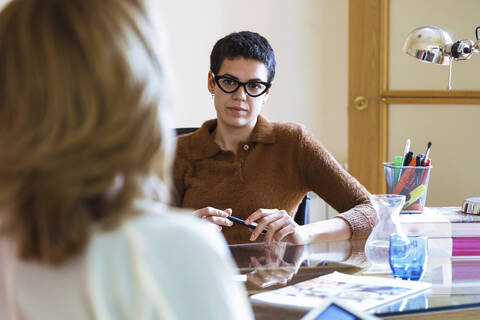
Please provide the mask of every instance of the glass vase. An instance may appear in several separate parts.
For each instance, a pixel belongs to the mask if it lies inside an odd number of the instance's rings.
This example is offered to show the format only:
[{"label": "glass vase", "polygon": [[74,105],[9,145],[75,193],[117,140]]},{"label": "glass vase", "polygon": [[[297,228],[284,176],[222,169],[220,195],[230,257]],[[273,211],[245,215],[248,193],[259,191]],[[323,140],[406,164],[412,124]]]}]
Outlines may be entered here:
[{"label": "glass vase", "polygon": [[399,220],[399,214],[405,202],[406,197],[404,195],[384,194],[379,195],[372,195],[371,200],[372,204],[376,211],[377,215],[376,223],[365,245],[365,252],[366,258],[373,264],[371,265],[389,270],[389,245],[390,235],[395,233],[400,237],[407,239],[406,235],[402,229]]}]

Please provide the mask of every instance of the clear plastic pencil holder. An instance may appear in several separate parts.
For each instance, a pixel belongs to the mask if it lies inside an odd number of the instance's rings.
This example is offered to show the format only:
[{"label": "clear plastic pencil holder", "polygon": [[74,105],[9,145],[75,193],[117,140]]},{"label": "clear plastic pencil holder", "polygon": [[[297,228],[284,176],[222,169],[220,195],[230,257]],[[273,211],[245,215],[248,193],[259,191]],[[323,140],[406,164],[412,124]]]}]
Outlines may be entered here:
[{"label": "clear plastic pencil holder", "polygon": [[406,196],[406,201],[400,213],[422,213],[425,205],[430,174],[431,166],[394,166],[393,163],[383,163],[384,169],[387,194],[400,194]]}]

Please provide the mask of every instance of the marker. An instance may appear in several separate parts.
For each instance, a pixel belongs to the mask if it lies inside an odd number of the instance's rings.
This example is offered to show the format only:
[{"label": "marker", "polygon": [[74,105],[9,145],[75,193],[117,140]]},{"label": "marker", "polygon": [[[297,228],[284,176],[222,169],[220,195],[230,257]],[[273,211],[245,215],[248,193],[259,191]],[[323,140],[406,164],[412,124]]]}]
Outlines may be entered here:
[{"label": "marker", "polygon": [[[413,158],[413,152],[409,151],[405,156],[403,162],[403,166],[412,166],[411,162]],[[413,166],[415,166],[414,163]]]},{"label": "marker", "polygon": [[[418,154],[416,157],[416,161],[415,166],[417,167],[421,167],[424,165],[422,165],[424,157],[424,155],[422,154]],[[417,185],[420,184],[421,177],[423,172],[423,169],[416,170],[416,174],[415,172],[416,178],[416,183]]]},{"label": "marker", "polygon": [[[397,168],[394,168],[394,174],[393,187],[395,187],[398,181],[399,176],[401,169]],[[402,156],[395,156],[393,165],[397,167],[402,166],[402,162],[403,158]]]},{"label": "marker", "polygon": [[[257,226],[257,224],[255,223],[250,224],[246,224],[245,221],[239,218],[233,216],[229,216],[226,218],[233,222],[247,227],[251,229],[255,229]],[[262,229],[262,234],[266,234],[267,232],[268,231],[264,229],[263,231]]]},{"label": "marker", "polygon": [[426,189],[425,185],[420,185],[415,188],[415,189],[411,191],[407,197],[408,199],[404,205],[404,209],[408,207],[416,201],[425,193]]},{"label": "marker", "polygon": [[[409,180],[411,176],[415,171],[415,169],[413,169],[407,168],[409,169],[405,169],[400,178],[397,184],[394,189],[394,194],[400,194],[403,189]],[[415,166],[415,160],[413,157],[408,165],[409,166]],[[409,152],[409,154],[413,154],[414,153]]]},{"label": "marker", "polygon": [[415,158],[415,166],[421,166],[421,162],[423,157],[423,154],[422,157],[419,153]]},{"label": "marker", "polygon": [[414,203],[412,204],[406,208],[404,209],[407,210],[412,210],[419,211],[423,211],[423,207],[424,208],[422,204],[418,203]]},{"label": "marker", "polygon": [[[430,169],[425,169],[421,179],[421,182],[420,183],[424,185],[426,184],[427,175],[427,171],[425,171]],[[429,167],[427,166],[431,166],[431,159],[428,159],[424,164],[424,166]]]},{"label": "marker", "polygon": [[412,174],[407,182],[406,182],[404,187],[400,193],[400,194],[404,194],[406,195],[418,185],[420,183],[417,183],[417,178],[415,174]]}]

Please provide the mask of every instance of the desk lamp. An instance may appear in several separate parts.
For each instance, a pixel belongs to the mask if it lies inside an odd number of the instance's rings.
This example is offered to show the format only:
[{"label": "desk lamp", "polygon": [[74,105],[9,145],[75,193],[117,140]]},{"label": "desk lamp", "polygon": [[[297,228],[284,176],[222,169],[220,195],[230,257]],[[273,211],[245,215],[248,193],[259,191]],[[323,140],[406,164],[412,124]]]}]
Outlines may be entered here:
[{"label": "desk lamp", "polygon": [[453,61],[468,60],[474,52],[480,52],[479,27],[475,28],[476,41],[468,40],[461,40],[453,42],[449,34],[439,27],[431,26],[422,26],[411,31],[406,38],[402,51],[424,62],[448,66],[450,67],[449,72],[448,89],[451,90],[451,82]]},{"label": "desk lamp", "polygon": [[[441,28],[433,26],[423,26],[415,29],[409,33],[404,43],[402,51],[409,55],[427,63],[431,63],[448,66],[450,67],[448,85],[448,90],[451,90],[451,81],[453,61],[469,60],[474,52],[480,52],[480,42],[479,35],[480,27],[476,27],[475,31],[476,41],[468,40],[461,40],[453,42],[449,34]],[[480,214],[480,197],[466,198],[462,205],[462,212],[469,214]]]}]

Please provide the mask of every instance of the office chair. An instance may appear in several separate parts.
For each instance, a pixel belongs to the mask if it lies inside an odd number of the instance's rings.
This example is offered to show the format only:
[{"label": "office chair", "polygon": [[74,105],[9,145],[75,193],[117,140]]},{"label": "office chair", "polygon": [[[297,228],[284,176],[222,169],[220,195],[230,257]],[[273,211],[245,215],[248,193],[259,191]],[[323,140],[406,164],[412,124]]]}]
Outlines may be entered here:
[{"label": "office chair", "polygon": [[184,127],[182,128],[175,128],[175,130],[176,136],[177,136],[193,132],[197,130],[199,128],[197,127]]},{"label": "office chair", "polygon": [[[309,216],[309,204],[311,197],[310,198],[310,193],[307,193],[302,200],[300,204],[297,209],[297,211],[294,218],[295,222],[299,225],[303,225],[308,224]],[[184,127],[180,128],[175,128],[175,132],[177,136],[193,132],[197,130],[199,128],[193,127]]]}]

